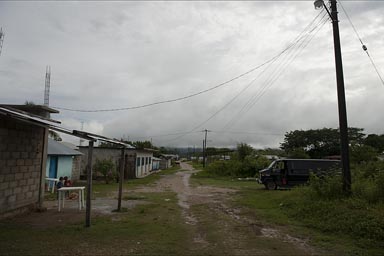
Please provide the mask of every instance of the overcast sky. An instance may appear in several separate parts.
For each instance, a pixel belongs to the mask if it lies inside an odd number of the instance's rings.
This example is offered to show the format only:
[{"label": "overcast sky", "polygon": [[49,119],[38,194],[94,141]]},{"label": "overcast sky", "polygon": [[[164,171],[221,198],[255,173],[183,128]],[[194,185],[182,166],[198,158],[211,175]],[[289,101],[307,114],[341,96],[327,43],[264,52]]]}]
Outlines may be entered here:
[{"label": "overcast sky", "polygon": [[[108,112],[79,112],[62,110],[51,118],[62,121],[62,127],[80,130],[83,122],[84,130],[110,137],[134,140],[152,140],[156,146],[201,146],[203,138],[202,130],[209,129],[208,146],[234,146],[242,141],[256,147],[278,147],[288,131],[299,129],[338,128],[337,98],[331,21],[321,21],[324,11],[315,10],[312,1],[200,2],[142,2],[126,1],[120,2],[100,1],[92,2],[40,1],[10,2],[0,1],[0,25],[5,35],[0,61],[0,102],[4,104],[22,104],[27,100],[42,105],[44,98],[45,66],[51,65],[50,107],[85,110],[96,110],[133,107],[182,97],[202,91],[232,79],[264,63],[268,63],[242,77],[206,93],[180,101],[131,110]],[[366,133],[384,134],[384,87],[340,6],[339,7],[340,28],[349,126],[364,128]],[[344,6],[379,70],[384,77],[384,1],[342,1]],[[65,140],[77,143],[77,139],[64,136]]]}]

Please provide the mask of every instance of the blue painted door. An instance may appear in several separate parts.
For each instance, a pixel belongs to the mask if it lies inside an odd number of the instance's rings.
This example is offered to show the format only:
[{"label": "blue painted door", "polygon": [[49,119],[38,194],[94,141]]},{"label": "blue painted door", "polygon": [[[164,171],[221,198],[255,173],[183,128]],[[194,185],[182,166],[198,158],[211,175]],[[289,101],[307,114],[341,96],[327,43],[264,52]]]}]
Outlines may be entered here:
[{"label": "blue painted door", "polygon": [[57,178],[57,171],[58,161],[58,157],[56,156],[50,156],[50,163],[49,174],[49,178]]}]

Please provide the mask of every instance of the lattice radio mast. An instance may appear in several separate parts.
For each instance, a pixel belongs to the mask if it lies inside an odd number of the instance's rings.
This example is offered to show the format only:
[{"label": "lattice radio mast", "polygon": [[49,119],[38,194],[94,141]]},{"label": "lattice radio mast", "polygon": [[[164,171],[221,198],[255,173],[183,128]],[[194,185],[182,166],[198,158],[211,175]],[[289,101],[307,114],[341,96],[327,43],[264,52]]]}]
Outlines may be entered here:
[{"label": "lattice radio mast", "polygon": [[4,38],[4,34],[2,30],[2,28],[0,28],[0,54],[1,56],[2,49]]},{"label": "lattice radio mast", "polygon": [[[81,131],[83,131],[84,125],[84,121],[81,121]],[[82,138],[80,138],[79,145],[82,146],[84,141]]]},{"label": "lattice radio mast", "polygon": [[45,106],[49,106],[49,102],[50,86],[50,81],[51,71],[51,67],[49,66],[46,67],[45,85],[44,100],[44,104]]}]

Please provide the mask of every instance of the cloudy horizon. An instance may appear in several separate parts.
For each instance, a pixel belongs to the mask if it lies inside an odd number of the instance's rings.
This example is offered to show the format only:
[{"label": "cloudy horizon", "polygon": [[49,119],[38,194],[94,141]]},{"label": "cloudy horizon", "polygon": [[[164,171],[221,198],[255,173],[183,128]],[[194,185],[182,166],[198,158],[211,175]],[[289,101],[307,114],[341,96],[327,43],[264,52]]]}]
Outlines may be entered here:
[{"label": "cloudy horizon", "polygon": [[[208,146],[234,146],[242,141],[258,148],[278,147],[287,131],[301,129],[338,128],[338,115],[332,31],[331,21],[322,19],[326,11],[315,10],[312,1],[230,2],[137,2],[133,1],[121,2],[0,2],[0,25],[5,35],[0,61],[1,104],[23,104],[26,100],[42,105],[44,97],[44,84],[46,65],[51,67],[50,107],[84,110],[100,110],[132,107],[179,98],[209,89],[234,78],[264,63],[265,65],[233,81],[205,93],[182,100],[136,109],[105,112],[83,112],[60,109],[60,114],[51,115],[53,119],[60,120],[65,128],[84,130],[113,138],[123,138],[131,140],[152,140],[155,146],[168,146],[201,147],[204,129],[209,129]],[[384,107],[384,87],[340,6],[339,7],[340,31],[349,127],[365,128],[365,133],[384,134],[384,117],[380,110]],[[382,75],[384,75],[384,2],[370,1],[342,1],[343,5]],[[295,41],[303,30],[308,36]],[[76,138],[63,136],[66,141],[77,142]],[[316,21],[306,30],[311,21]]]}]

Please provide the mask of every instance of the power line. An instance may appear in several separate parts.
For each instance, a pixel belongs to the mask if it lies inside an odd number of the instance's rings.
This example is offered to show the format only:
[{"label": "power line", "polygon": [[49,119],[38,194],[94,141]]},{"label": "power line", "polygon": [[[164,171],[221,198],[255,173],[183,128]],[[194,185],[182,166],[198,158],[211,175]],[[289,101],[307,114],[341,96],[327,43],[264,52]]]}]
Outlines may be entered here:
[{"label": "power line", "polygon": [[342,8],[350,24],[359,40],[362,46],[362,48],[366,53],[370,60],[379,78],[380,79],[382,84],[384,85],[384,81],[375,63],[374,62],[373,57],[369,54],[368,49],[364,43],[363,42],[361,38],[351,20],[349,16],[341,2],[342,1],[339,1],[340,5]]},{"label": "power line", "polygon": [[[207,89],[185,96],[172,99],[161,101],[130,107],[115,108],[107,109],[95,109],[97,110],[77,109],[68,108],[57,106],[53,106],[53,108],[69,111],[76,112],[111,112],[116,111],[131,110],[143,108],[152,106],[179,101],[194,97],[216,89],[228,84],[236,80],[249,74],[271,62],[272,62],[278,58],[292,47],[293,47],[295,43],[289,45],[279,53],[273,57],[269,59],[263,63],[235,77],[217,85]],[[304,31],[313,24],[313,23],[318,17],[322,13],[320,12],[305,28],[296,38],[299,38]]]},{"label": "power line", "polygon": [[[269,68],[275,61],[274,61],[270,63],[269,64],[265,70],[264,70],[254,79],[238,94],[234,97],[226,104],[223,107],[217,111],[210,117],[198,126],[195,128],[197,128],[203,125],[210,120],[225,108],[230,104],[241,94],[253,84],[257,78]],[[290,43],[289,49],[293,49],[294,46],[296,46],[298,42],[302,41],[302,42],[299,46],[299,48],[310,34],[306,35],[301,37],[296,37],[295,41],[291,44]],[[267,86],[265,86],[261,88],[262,93],[261,94],[260,93],[258,98],[259,98],[264,95]],[[324,15],[321,19],[320,23],[315,26],[315,29],[323,20],[325,23],[324,19],[325,13]],[[313,24],[319,15],[317,15],[313,21],[309,24]],[[303,33],[309,26],[307,26],[303,32],[299,34],[302,35]],[[276,77],[272,82],[272,83],[276,81],[278,77]],[[313,32],[314,29],[310,29],[309,33]],[[253,103],[247,111],[252,107],[255,103]],[[287,54],[285,56],[289,55],[290,54],[287,50]],[[281,74],[283,72],[280,72],[280,76]],[[304,49],[307,46],[305,45]],[[274,69],[277,70],[277,68]],[[291,50],[294,51],[296,50]],[[237,116],[236,114],[235,117]]]},{"label": "power line", "polygon": [[213,130],[210,132],[214,133],[218,133],[231,134],[247,134],[262,135],[279,136],[281,136],[285,134],[273,133],[266,133],[254,131],[229,131],[221,130],[217,131]]},{"label": "power line", "polygon": [[[322,12],[320,12],[305,28],[292,42],[289,46],[284,49],[278,57],[280,57],[284,53],[291,49],[298,44],[298,42],[302,41],[309,37],[310,33],[311,33],[315,30],[313,29],[321,25],[321,26],[315,33],[316,34],[321,28],[325,23],[327,19],[323,19],[326,15],[325,13],[323,16],[314,28],[309,28],[315,22]],[[249,85],[234,97],[221,108],[212,115],[207,119],[202,122],[186,133],[169,140],[167,141],[172,141],[177,140],[193,132],[200,127],[206,123],[223,110],[229,105],[242,93],[257,79],[253,79]],[[272,61],[266,69],[274,62],[279,58],[276,58],[276,59]],[[310,29],[309,30],[306,35],[302,36],[308,29]],[[299,46],[299,48],[302,44],[302,42]],[[305,44],[305,48],[307,45],[309,44]],[[312,35],[312,37],[310,40],[314,37]],[[276,81],[277,77],[276,79],[272,82]],[[297,56],[296,54],[294,58]],[[261,89],[265,88],[265,86]],[[323,21],[322,25],[321,24]],[[261,94],[260,97],[262,96]]]},{"label": "power line", "polygon": [[260,68],[279,57],[281,55],[287,50],[289,49],[288,46],[287,48],[280,52],[280,53],[261,64],[237,76],[217,85],[207,89],[188,95],[181,97],[176,98],[152,103],[130,107],[119,108],[105,109],[90,110],[82,109],[74,109],[61,107],[57,106],[53,106],[53,108],[69,111],[78,112],[107,112],[118,111],[138,109],[152,106],[179,101],[194,97],[205,93],[214,90],[230,83],[234,81],[251,73]]},{"label": "power line", "polygon": [[228,128],[238,121],[243,116],[252,109],[252,108],[267,91],[277,80],[286,70],[289,66],[303,50],[307,47],[309,43],[318,32],[324,25],[328,19],[325,13],[317,24],[307,32],[308,33],[299,39],[296,43],[298,47],[285,55],[285,58],[274,68],[269,77],[265,80],[264,84],[259,91],[254,94],[243,106],[232,118],[224,127],[224,130]]}]

